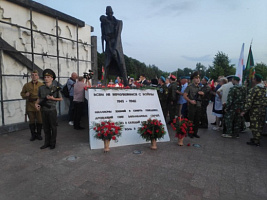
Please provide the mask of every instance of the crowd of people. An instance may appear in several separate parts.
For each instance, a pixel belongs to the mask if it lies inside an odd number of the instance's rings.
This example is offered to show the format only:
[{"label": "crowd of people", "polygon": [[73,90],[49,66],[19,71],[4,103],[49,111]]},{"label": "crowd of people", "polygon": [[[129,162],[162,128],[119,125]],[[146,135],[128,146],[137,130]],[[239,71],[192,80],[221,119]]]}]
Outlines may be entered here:
[{"label": "crowd of people", "polygon": [[[252,82],[251,89],[246,82],[244,87],[240,82],[240,78],[236,76],[229,76],[227,77],[219,76],[217,81],[210,81],[209,77],[203,76],[201,80],[199,72],[195,72],[188,76],[183,76],[178,79],[173,74],[166,78],[162,76],[157,79],[147,80],[143,73],[137,81],[132,78],[128,78],[129,87],[142,87],[149,86],[157,88],[160,103],[165,120],[170,125],[176,117],[188,118],[193,124],[193,132],[189,137],[201,138],[198,134],[198,129],[201,128],[207,129],[209,125],[208,121],[207,108],[211,101],[213,102],[212,115],[215,115],[215,122],[211,123],[214,131],[222,131],[222,137],[227,138],[239,138],[239,133],[246,129],[246,122],[250,121],[250,126],[253,136],[247,144],[256,146],[260,146],[260,139],[264,124],[266,120],[267,94],[266,86],[261,75],[256,74]],[[56,77],[55,73],[50,69],[43,70],[44,83],[38,81],[39,77],[38,73],[35,69],[31,74],[31,82],[25,84],[21,92],[22,98],[26,99],[26,112],[29,118],[29,126],[31,133],[30,141],[34,141],[35,139],[42,140],[41,131],[43,126],[45,137],[44,145],[40,149],[49,148],[54,149],[56,145],[57,127],[57,118],[56,103],[62,100],[60,89],[53,82]],[[69,125],[73,126],[75,130],[80,130],[85,129],[80,124],[84,106],[84,90],[85,86],[91,86],[90,81],[83,77],[79,77],[74,71],[66,84],[70,103],[68,115],[69,119]],[[110,80],[109,84],[123,86],[122,79],[118,76],[114,82]]]},{"label": "crowd of people", "polygon": [[210,124],[215,127],[211,128],[215,131],[222,131],[221,136],[225,138],[239,138],[239,133],[244,131],[246,128],[246,122],[249,122],[253,137],[246,143],[249,145],[260,146],[260,140],[266,118],[267,96],[267,84],[263,82],[263,78],[260,74],[256,74],[251,84],[253,86],[249,87],[247,82],[242,85],[238,76],[229,76],[227,77],[219,76],[217,81],[210,81],[208,77],[204,76],[200,81],[200,76],[198,72],[194,72],[189,78],[184,76],[177,79],[173,74],[167,78],[161,77],[159,79],[159,97],[165,120],[169,119],[168,123],[170,124],[176,115],[177,116],[187,118],[194,123],[194,134],[188,136],[199,138],[198,131],[199,128],[207,129],[208,125],[207,108],[211,101],[213,105],[212,113],[215,117],[215,122]]}]

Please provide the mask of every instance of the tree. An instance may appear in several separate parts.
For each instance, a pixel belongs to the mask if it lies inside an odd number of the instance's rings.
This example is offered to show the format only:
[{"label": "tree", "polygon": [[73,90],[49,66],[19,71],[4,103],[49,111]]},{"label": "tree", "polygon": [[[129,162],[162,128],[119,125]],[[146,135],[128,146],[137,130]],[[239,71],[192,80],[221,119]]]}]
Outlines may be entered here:
[{"label": "tree", "polygon": [[193,70],[189,68],[184,68],[183,72],[184,70],[184,73],[185,76],[190,76],[193,72]]},{"label": "tree", "polygon": [[262,63],[257,63],[255,66],[255,71],[258,75],[259,74],[263,76],[263,80],[267,80],[267,65],[261,62]]},{"label": "tree", "polygon": [[225,76],[234,75],[236,70],[234,66],[234,64],[230,64],[230,60],[228,56],[222,52],[218,52],[215,56],[214,59],[213,64],[214,65],[209,67],[210,74],[210,78],[217,80],[218,76]]},{"label": "tree", "polygon": [[200,63],[197,63],[196,66],[195,71],[199,71],[201,76],[207,75],[206,74],[206,67]]}]

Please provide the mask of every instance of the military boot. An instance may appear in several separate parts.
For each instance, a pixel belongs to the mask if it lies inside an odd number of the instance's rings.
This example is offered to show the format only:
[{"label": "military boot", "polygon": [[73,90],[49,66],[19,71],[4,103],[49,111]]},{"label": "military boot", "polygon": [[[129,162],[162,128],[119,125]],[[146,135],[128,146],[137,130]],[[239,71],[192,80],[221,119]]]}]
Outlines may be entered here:
[{"label": "military boot", "polygon": [[31,132],[31,136],[30,141],[34,141],[36,139],[35,126],[36,128],[35,124],[29,124],[29,127]]},{"label": "military boot", "polygon": [[43,139],[41,135],[42,125],[43,124],[36,123],[37,129],[36,137],[38,140],[42,140]]}]

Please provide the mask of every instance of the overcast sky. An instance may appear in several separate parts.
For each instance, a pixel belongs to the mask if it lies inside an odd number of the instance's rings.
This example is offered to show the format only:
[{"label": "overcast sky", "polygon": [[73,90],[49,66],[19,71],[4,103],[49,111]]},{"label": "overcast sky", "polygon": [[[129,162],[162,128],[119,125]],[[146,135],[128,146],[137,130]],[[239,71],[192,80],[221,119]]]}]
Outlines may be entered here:
[{"label": "overcast sky", "polygon": [[241,49],[242,43],[245,43],[245,61],[246,61],[249,48],[252,38],[253,40],[252,48],[255,62],[263,62],[267,65],[267,0],[74,0],[35,0],[38,2],[84,21],[95,28],[92,34],[98,37],[98,51],[101,52],[101,34],[99,17],[105,13],[105,9],[108,5],[112,6],[115,17],[123,21],[122,39],[124,54],[147,64],[154,64],[164,71],[173,71],[183,67],[195,68],[197,62],[200,62],[207,67],[212,64],[213,58],[218,51],[222,51],[229,56],[231,63],[237,65]]}]

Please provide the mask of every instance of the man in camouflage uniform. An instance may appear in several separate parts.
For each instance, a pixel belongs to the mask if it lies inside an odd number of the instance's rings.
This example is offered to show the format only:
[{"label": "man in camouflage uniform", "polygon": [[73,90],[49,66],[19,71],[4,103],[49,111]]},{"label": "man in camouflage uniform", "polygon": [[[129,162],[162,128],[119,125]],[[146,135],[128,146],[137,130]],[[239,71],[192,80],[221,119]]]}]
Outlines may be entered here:
[{"label": "man in camouflage uniform", "polygon": [[200,123],[201,121],[199,128],[208,128],[208,123],[207,110],[208,104],[209,106],[210,96],[211,95],[210,93],[211,89],[209,85],[208,84],[208,77],[204,76],[205,77],[201,80],[202,86],[201,91],[205,92],[204,93],[203,97],[202,95],[201,108],[201,112]]},{"label": "man in camouflage uniform", "polygon": [[170,119],[169,124],[171,124],[173,120],[174,119],[176,114],[178,115],[178,113],[176,113],[177,109],[177,95],[176,90],[177,92],[177,86],[176,77],[173,75],[171,75],[170,78],[170,84],[168,88],[168,102],[167,100],[168,104],[169,114]]},{"label": "man in camouflage uniform", "polygon": [[190,78],[192,81],[192,83],[185,89],[184,94],[184,98],[188,103],[188,118],[193,124],[193,131],[194,131],[193,135],[189,134],[189,137],[194,137],[199,138],[198,131],[200,117],[201,107],[201,95],[204,95],[204,92],[201,91],[201,86],[199,85],[200,81],[199,73],[198,72],[194,72],[191,76]]},{"label": "man in camouflage uniform", "polygon": [[35,139],[42,140],[41,132],[42,128],[42,121],[41,112],[39,111],[35,108],[35,104],[38,98],[38,88],[44,84],[38,81],[39,77],[38,72],[39,71],[35,70],[31,73],[31,77],[32,81],[24,85],[20,94],[23,99],[26,99],[26,112],[28,116],[29,120],[29,127],[31,132],[31,136],[30,141],[34,141]]},{"label": "man in camouflage uniform", "polygon": [[227,98],[227,102],[226,102],[224,119],[225,121],[225,126],[226,130],[225,134],[222,134],[222,137],[229,138],[239,138],[239,134],[242,121],[242,116],[240,116],[240,115],[243,110],[246,94],[245,88],[243,86],[239,85],[240,78],[236,76],[234,76],[232,80],[232,82],[234,86],[230,88]]},{"label": "man in camouflage uniform", "polygon": [[255,74],[255,79],[254,77],[253,83],[255,86],[250,90],[246,100],[245,107],[241,115],[242,116],[247,112],[249,112],[250,118],[250,128],[254,137],[246,144],[251,145],[260,146],[260,139],[264,124],[265,116],[265,108],[267,105],[266,89],[264,85],[260,82],[262,82],[262,76],[258,74]]},{"label": "man in camouflage uniform", "polygon": [[162,75],[159,79],[159,88],[158,93],[159,99],[163,113],[165,120],[165,122],[167,117],[168,111],[167,99],[168,97],[168,89],[165,83],[165,79]]}]

